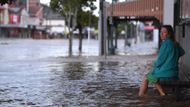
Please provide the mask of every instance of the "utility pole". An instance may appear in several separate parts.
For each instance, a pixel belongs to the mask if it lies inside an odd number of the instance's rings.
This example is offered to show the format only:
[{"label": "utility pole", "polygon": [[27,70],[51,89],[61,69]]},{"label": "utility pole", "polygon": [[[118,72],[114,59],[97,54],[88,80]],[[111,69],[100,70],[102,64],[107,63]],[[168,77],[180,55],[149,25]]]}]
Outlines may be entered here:
[{"label": "utility pole", "polygon": [[114,36],[114,32],[115,34],[114,29],[113,16],[113,4],[114,0],[112,0],[111,6],[111,10],[110,23],[111,30],[111,34],[110,37],[111,35],[110,39],[110,43],[111,41],[110,46],[111,44],[110,49],[110,54],[113,54],[111,55],[115,54],[115,48],[113,44]]},{"label": "utility pole", "polygon": [[99,13],[100,17],[100,20],[99,18],[100,23],[98,24],[100,24],[99,28],[100,32],[100,39],[99,37],[100,41],[100,47],[99,45],[100,49],[100,55],[103,55],[104,54],[103,41],[103,4],[104,0],[100,0],[100,12],[99,10],[100,14]]},{"label": "utility pole", "polygon": [[100,49],[101,47],[100,52],[101,50],[100,55],[104,55],[106,59],[106,37],[105,33],[104,29],[105,31],[104,26],[105,28],[104,23],[104,4],[105,0],[100,0],[100,25],[101,23],[100,28],[101,32],[99,33],[101,34],[100,39]]}]

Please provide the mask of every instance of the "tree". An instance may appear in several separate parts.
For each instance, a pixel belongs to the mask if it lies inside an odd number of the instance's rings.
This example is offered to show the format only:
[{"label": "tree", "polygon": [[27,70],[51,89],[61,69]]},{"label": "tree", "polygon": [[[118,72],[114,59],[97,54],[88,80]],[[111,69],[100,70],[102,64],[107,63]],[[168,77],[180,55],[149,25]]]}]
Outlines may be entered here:
[{"label": "tree", "polygon": [[[82,48],[82,38],[83,40],[82,30],[81,30],[84,26],[95,27],[97,30],[98,24],[98,17],[92,14],[92,12],[88,11],[79,11],[79,13],[77,17],[78,22],[79,36],[80,34],[79,39],[79,51],[81,54]],[[88,18],[89,18],[89,20],[85,19]]]},{"label": "tree", "polygon": [[78,27],[80,23],[76,23],[81,21],[77,21],[78,12],[84,8],[90,7],[93,8],[96,6],[92,3],[97,0],[51,0],[50,5],[50,7],[54,10],[58,12],[63,16],[64,16],[66,23],[67,27],[68,25],[69,31],[69,35],[68,33],[69,39],[69,56],[72,56],[72,33],[75,28],[78,24]]},{"label": "tree", "polygon": [[10,4],[16,0],[0,0],[0,4],[2,5],[6,4]]},{"label": "tree", "polygon": [[78,19],[82,24],[82,26],[89,26],[89,20],[85,19],[89,17],[90,14],[91,18],[91,27],[93,27],[97,29],[98,27],[98,17],[92,14],[93,13],[88,11],[84,12],[86,11],[83,11],[79,12],[79,13],[77,17]]}]

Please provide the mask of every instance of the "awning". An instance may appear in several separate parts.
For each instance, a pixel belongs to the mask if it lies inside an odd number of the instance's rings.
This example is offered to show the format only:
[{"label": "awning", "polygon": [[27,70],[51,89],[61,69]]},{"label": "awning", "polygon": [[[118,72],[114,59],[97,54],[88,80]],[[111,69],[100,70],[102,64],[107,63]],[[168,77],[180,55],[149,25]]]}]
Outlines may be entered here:
[{"label": "awning", "polygon": [[154,30],[154,26],[144,26],[144,30]]}]

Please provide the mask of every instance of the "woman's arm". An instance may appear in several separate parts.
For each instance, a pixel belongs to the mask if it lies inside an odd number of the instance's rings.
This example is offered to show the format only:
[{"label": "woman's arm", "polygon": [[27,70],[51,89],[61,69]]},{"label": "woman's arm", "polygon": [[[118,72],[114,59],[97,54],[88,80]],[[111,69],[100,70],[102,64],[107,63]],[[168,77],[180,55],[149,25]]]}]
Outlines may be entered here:
[{"label": "woman's arm", "polygon": [[155,67],[160,67],[162,64],[163,66],[163,64],[166,60],[168,56],[169,52],[169,48],[171,47],[170,44],[166,43],[163,43],[160,49],[157,59],[154,64]]}]

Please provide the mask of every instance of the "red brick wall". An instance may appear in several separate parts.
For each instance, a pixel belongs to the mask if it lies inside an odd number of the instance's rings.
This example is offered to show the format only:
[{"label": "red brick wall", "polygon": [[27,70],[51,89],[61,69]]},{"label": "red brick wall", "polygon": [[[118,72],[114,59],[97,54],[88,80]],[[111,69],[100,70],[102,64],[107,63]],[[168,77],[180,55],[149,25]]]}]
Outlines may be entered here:
[{"label": "red brick wall", "polygon": [[[113,16],[155,16],[158,20],[159,18],[160,22],[163,22],[163,0],[137,0],[139,1],[129,2],[117,3],[113,5],[113,12]],[[108,12],[108,16],[111,16],[112,6],[112,5],[110,5],[107,10]]]}]

